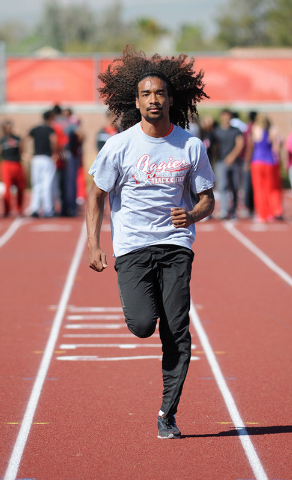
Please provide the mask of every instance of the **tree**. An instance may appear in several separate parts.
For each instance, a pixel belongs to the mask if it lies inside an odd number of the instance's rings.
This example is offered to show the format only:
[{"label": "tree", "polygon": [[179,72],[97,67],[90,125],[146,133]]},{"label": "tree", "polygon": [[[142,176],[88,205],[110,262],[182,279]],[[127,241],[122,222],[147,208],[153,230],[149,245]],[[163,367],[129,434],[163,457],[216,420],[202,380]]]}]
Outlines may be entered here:
[{"label": "tree", "polygon": [[269,31],[269,27],[270,13],[272,5],[272,0],[230,0],[230,3],[223,10],[221,14],[217,16],[217,23],[219,30],[217,37],[218,41],[227,48],[231,48],[237,46],[264,46],[273,44]]},{"label": "tree", "polygon": [[200,25],[195,25],[185,24],[180,27],[178,39],[176,43],[176,50],[180,52],[186,52],[203,51],[211,49],[215,49],[214,45],[212,45],[210,39],[208,42],[204,37],[203,27]]},{"label": "tree", "polygon": [[271,40],[272,44],[276,46],[292,46],[292,30],[291,26],[292,12],[292,4],[291,0],[274,0],[273,5],[270,11],[269,16],[269,33]]},{"label": "tree", "polygon": [[44,9],[43,17],[36,30],[42,45],[48,45],[59,50],[63,50],[64,44],[65,43],[64,36],[64,26],[62,20],[62,16],[63,10],[57,0],[53,0],[46,3]]}]

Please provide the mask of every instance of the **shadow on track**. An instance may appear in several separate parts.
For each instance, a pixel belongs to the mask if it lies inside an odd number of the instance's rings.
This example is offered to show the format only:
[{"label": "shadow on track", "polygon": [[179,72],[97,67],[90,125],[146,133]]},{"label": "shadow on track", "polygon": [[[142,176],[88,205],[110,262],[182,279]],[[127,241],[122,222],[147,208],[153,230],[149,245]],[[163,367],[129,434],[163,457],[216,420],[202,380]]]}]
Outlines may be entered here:
[{"label": "shadow on track", "polygon": [[237,430],[235,429],[212,434],[185,435],[181,435],[181,438],[197,438],[220,437],[245,435],[253,436],[258,435],[268,435],[284,433],[292,433],[292,426],[288,425],[289,426],[279,426],[257,427],[246,427],[245,429],[241,428]]}]

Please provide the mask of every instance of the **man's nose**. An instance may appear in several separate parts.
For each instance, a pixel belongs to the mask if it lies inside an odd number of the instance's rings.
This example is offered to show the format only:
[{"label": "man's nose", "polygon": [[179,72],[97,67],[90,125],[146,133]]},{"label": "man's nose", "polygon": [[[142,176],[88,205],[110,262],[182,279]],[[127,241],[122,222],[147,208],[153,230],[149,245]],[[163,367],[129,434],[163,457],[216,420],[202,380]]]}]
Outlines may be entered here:
[{"label": "man's nose", "polygon": [[156,103],[157,101],[157,97],[155,93],[151,93],[150,96],[150,103]]}]

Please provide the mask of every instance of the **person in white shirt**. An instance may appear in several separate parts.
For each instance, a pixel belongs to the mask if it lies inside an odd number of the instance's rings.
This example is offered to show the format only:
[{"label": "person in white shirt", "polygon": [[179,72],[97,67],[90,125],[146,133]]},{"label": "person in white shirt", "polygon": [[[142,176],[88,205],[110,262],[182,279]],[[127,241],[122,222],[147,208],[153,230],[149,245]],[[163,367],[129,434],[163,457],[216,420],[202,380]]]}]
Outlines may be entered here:
[{"label": "person in white shirt", "polygon": [[162,403],[158,417],[158,438],[174,438],[182,434],[175,423],[175,416],[191,356],[191,338],[189,330],[190,291],[189,286],[193,256],[192,246],[195,236],[195,223],[211,214],[214,208],[213,186],[215,178],[202,142],[180,127],[188,127],[188,117],[197,113],[195,104],[205,96],[202,81],[202,71],[195,75],[193,69],[194,59],[186,60],[186,55],[163,59],[157,55],[147,59],[143,52],[138,52],[127,46],[118,62],[114,61],[100,78],[105,86],[99,90],[105,102],[121,121],[121,127],[124,131],[110,138],[100,152],[89,171],[94,180],[88,198],[87,219],[89,267],[100,273],[107,267],[106,256],[100,245],[100,233],[105,197],[109,192],[110,200],[113,244],[120,296],[128,328],[136,336],[146,338],[154,333],[158,319],[163,352],[162,369],[164,386]]}]

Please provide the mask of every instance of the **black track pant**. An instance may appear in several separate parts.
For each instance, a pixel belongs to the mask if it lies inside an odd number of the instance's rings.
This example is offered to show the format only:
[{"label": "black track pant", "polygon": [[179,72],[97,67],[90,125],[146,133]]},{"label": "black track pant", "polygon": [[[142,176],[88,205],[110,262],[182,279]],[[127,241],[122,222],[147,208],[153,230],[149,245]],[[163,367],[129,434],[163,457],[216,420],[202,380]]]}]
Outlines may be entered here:
[{"label": "black track pant", "polygon": [[192,263],[194,255],[190,249],[172,245],[161,245],[148,247],[139,251],[120,256],[116,259],[115,268],[118,274],[118,282],[121,301],[129,330],[135,335],[141,338],[149,337],[154,333],[157,321],[160,317],[159,328],[163,354],[162,364],[163,384],[164,388],[161,410],[168,416],[176,413],[191,356],[191,339],[189,328],[190,293],[189,286]]}]

